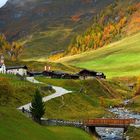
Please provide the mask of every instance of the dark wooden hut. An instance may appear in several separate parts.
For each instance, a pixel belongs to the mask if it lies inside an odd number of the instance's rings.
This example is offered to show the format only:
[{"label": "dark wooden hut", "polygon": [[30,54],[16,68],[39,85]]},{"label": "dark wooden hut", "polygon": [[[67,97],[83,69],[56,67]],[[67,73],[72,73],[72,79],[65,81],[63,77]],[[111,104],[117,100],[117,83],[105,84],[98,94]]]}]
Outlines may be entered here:
[{"label": "dark wooden hut", "polygon": [[77,74],[81,77],[80,78],[86,79],[87,78],[95,78],[93,77],[100,78],[104,78],[105,80],[106,76],[103,74],[105,73],[93,71],[85,69],[83,70],[82,70]]},{"label": "dark wooden hut", "polygon": [[51,78],[62,79],[79,79],[79,75],[76,75],[63,72],[59,71],[44,71],[43,73],[43,77],[44,76]]},{"label": "dark wooden hut", "polygon": [[42,76],[44,74],[41,72],[29,72],[28,70],[27,75],[31,77],[36,76]]}]

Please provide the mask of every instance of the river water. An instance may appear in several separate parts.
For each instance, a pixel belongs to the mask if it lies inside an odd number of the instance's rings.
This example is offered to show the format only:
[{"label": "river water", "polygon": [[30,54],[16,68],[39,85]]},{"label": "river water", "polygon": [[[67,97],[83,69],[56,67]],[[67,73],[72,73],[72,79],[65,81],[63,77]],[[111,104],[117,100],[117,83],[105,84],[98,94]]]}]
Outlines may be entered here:
[{"label": "river water", "polygon": [[[101,140],[123,140],[124,138],[123,139],[124,130],[121,128],[96,128],[97,133],[101,136]],[[139,113],[135,113],[130,111],[123,107],[124,108],[110,108],[109,111],[114,114],[115,114],[116,118],[125,119],[131,118],[136,119],[136,123],[134,124],[133,125],[133,126],[138,127],[140,127],[140,115]]]}]

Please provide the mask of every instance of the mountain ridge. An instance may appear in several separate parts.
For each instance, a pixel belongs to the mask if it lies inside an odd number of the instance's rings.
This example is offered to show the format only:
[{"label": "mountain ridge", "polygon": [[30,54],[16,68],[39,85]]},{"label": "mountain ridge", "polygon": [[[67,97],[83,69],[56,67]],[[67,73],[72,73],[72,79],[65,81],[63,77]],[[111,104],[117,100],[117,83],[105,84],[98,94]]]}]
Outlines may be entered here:
[{"label": "mountain ridge", "polygon": [[56,0],[40,0],[34,1],[26,0],[26,4],[17,4],[20,0],[9,0],[4,7],[0,9],[0,32],[4,33],[9,40],[20,40],[25,46],[27,51],[26,51],[23,56],[31,57],[29,51],[36,50],[32,55],[34,56],[38,56],[38,50],[42,55],[46,55],[51,52],[63,50],[69,45],[71,39],[78,34],[83,32],[87,27],[91,25],[92,20],[95,14],[108,5],[114,1],[112,0],[103,1],[95,0],[71,0],[73,1],[63,0],[58,1]]},{"label": "mountain ridge", "polygon": [[93,23],[84,33],[77,35],[73,41],[70,44],[65,52],[60,53],[50,56],[49,60],[56,60],[62,57],[69,55],[69,56],[82,53],[83,52],[94,50],[101,48],[115,41],[117,41],[127,36],[137,32],[140,30],[140,19],[138,15],[140,14],[140,1],[131,1],[127,0],[125,1],[116,1],[115,3],[111,4],[100,12],[101,13],[98,13],[94,19]]},{"label": "mountain ridge", "polygon": [[[115,2],[112,0],[101,1],[97,0],[71,0],[73,1],[63,0],[58,1],[56,0],[26,0],[22,1],[18,0],[8,0],[7,4],[2,8],[0,10],[0,32],[5,34],[8,40],[11,41],[15,40],[19,42],[25,46],[21,59],[28,59],[32,57],[32,59],[39,59],[43,57],[47,57],[53,55],[51,59],[62,57],[66,55],[72,55],[78,52],[89,51],[92,47],[96,48],[101,47],[105,44],[112,42],[112,40],[119,39],[125,35],[122,33],[127,32],[126,34],[131,34],[135,31],[139,30],[138,20],[140,10],[133,14],[135,12],[135,8],[132,4],[140,2],[139,0],[128,0],[124,1],[116,0]],[[95,38],[96,40],[103,35],[102,40],[95,44]],[[112,37],[111,38],[103,36],[104,33]],[[99,32],[94,39],[93,33]],[[111,35],[113,31],[115,35]],[[124,9],[127,9],[125,14]],[[117,7],[115,6],[118,2]],[[86,43],[87,45],[82,46]],[[97,24],[94,26],[95,22]],[[138,25],[136,28],[135,25]],[[80,45],[80,47],[76,47]],[[119,14],[116,13],[119,12]]]}]

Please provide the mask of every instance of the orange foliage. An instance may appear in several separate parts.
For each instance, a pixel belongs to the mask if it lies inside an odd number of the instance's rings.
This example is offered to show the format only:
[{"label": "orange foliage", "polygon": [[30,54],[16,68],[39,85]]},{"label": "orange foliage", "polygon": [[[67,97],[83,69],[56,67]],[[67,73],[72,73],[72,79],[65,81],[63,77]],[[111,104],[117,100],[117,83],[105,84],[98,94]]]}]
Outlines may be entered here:
[{"label": "orange foliage", "polygon": [[[128,5],[128,7],[118,9],[118,10],[114,12],[114,8],[113,5],[112,5],[105,10],[103,11],[95,17],[94,22],[91,28],[88,29],[83,35],[79,35],[75,38],[75,42],[71,43],[71,44],[68,49],[63,55],[74,55],[79,53],[93,49],[97,49],[97,48],[105,46],[105,45],[110,43],[125,33],[124,31],[126,28],[127,23],[128,25],[128,21],[131,26],[128,26],[132,28],[132,27],[137,24],[138,25],[136,29],[136,25],[135,28],[135,30],[140,30],[140,3],[136,5]],[[76,22],[80,20],[80,15],[81,17],[82,13],[78,14],[76,14],[70,18],[74,21]],[[80,0],[85,3],[89,3],[92,1],[90,0]],[[56,58],[62,56],[62,55],[58,55],[54,57]],[[130,21],[130,17],[132,16],[132,18]]]},{"label": "orange foliage", "polygon": [[132,34],[138,31],[140,31],[140,3],[136,5],[136,7],[138,10],[133,13],[128,23],[128,28],[127,26],[126,32],[128,35]]},{"label": "orange foliage", "polygon": [[48,60],[53,61],[57,60],[63,57],[64,55],[64,53],[59,53],[57,54],[51,55],[48,59]]}]

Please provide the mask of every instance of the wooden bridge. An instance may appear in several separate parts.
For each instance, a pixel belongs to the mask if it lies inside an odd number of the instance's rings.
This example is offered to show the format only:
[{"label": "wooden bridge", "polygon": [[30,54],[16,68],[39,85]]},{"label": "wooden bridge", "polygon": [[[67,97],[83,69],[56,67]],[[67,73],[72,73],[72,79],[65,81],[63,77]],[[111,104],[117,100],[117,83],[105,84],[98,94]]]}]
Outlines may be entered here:
[{"label": "wooden bridge", "polygon": [[121,128],[125,128],[129,126],[130,124],[134,124],[135,123],[135,119],[106,119],[100,118],[102,119],[98,119],[86,120],[84,121],[83,124],[88,127],[92,126],[95,127],[110,127]]},{"label": "wooden bridge", "polygon": [[135,121],[137,120],[133,119],[106,119],[100,118],[102,119],[97,119],[87,120],[83,121],[83,125],[86,126],[87,131],[92,134],[98,137],[100,137],[98,133],[96,131],[96,127],[105,127],[118,128],[122,128],[124,129],[124,133],[126,132],[128,127],[132,124],[135,124]]}]

